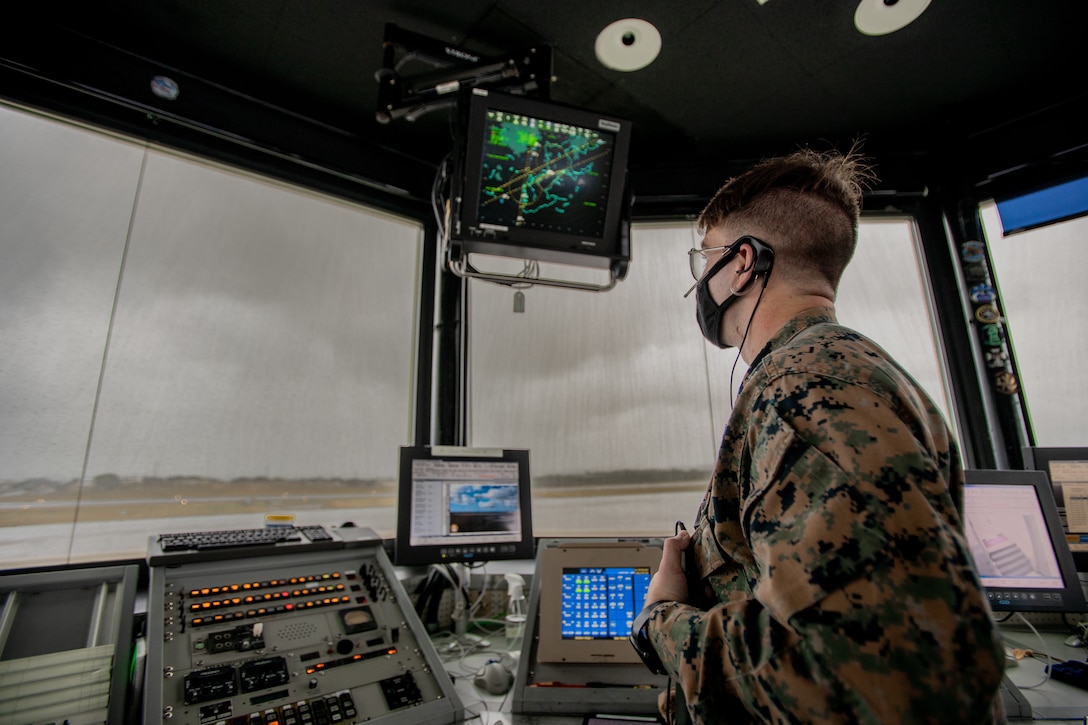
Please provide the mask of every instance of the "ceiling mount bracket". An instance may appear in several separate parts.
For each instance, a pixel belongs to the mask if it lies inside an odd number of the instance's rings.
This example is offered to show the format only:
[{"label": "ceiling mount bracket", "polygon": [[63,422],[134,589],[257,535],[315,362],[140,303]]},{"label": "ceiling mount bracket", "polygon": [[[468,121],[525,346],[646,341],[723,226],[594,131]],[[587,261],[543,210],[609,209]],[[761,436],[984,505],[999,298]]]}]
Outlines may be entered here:
[{"label": "ceiling mount bracket", "polygon": [[[385,27],[383,43],[383,67],[374,74],[379,85],[376,120],[383,125],[400,118],[411,121],[430,111],[454,107],[458,104],[459,91],[470,88],[500,89],[514,95],[533,95],[547,100],[553,78],[551,46],[544,45],[534,46],[523,51],[499,56],[485,56],[462,47],[440,41],[388,23]],[[423,65],[424,69],[409,75],[403,71],[409,65]]]}]

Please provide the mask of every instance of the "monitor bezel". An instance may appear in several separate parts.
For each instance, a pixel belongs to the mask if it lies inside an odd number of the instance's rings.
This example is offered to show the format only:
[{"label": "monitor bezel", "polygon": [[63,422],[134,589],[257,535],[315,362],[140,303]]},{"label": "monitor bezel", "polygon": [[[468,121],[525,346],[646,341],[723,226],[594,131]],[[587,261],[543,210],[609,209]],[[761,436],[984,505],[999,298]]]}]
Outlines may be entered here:
[{"label": "monitor bezel", "polygon": [[[1050,480],[1052,489],[1054,493],[1060,516],[1064,516],[1065,509],[1064,488],[1050,479],[1050,463],[1057,461],[1063,462],[1088,461],[1088,447],[1061,447],[1025,446],[1022,450],[1025,467],[1030,470],[1035,470],[1044,472]],[[1076,570],[1088,572],[1088,551],[1081,551],[1071,550]],[[1063,518],[1064,530],[1067,535],[1073,535],[1068,531],[1067,519]],[[1084,535],[1077,534],[1078,538]]]},{"label": "monitor bezel", "polygon": [[[1031,470],[1006,470],[970,469],[965,471],[965,484],[970,485],[1012,485],[1033,487],[1047,530],[1063,583],[1063,588],[1057,589],[1018,588],[1004,587],[995,588],[987,587],[980,577],[992,610],[1010,612],[1083,612],[1086,608],[1085,598],[1070,549],[1062,526],[1049,477],[1041,471]],[[1000,597],[1004,594],[1038,593],[1058,594],[1060,598],[1055,602]]]},{"label": "monitor bezel", "polygon": [[[479,89],[475,89],[468,97],[462,122],[464,132],[460,147],[458,172],[454,177],[455,216],[450,233],[451,241],[465,252],[524,258],[583,266],[607,268],[630,261],[629,241],[621,229],[626,219],[626,180],[632,125],[630,121],[605,114],[553,102]],[[478,215],[482,184],[484,141],[487,125],[487,113],[491,110],[513,113],[586,128],[602,130],[613,135],[614,142],[604,222],[601,237],[512,226],[503,230],[480,226]]]},{"label": "monitor bezel", "polygon": [[594,543],[581,540],[561,543],[541,549],[539,553],[539,612],[537,660],[541,662],[570,664],[589,663],[628,664],[641,664],[639,657],[627,637],[620,639],[575,640],[562,638],[562,573],[565,568],[596,567],[648,567],[651,577],[658,571],[662,552],[660,540],[606,540]]},{"label": "monitor bezel", "polygon": [[[530,460],[528,449],[472,448],[445,446],[405,446],[400,448],[397,508],[397,527],[394,542],[394,563],[399,566],[424,566],[433,564],[470,563],[498,560],[533,559],[535,555],[535,542],[532,526]],[[486,557],[477,553],[443,554],[448,545],[412,545],[411,540],[412,463],[418,460],[484,461],[501,461],[517,463],[519,484],[518,490],[521,536],[518,542],[507,542],[513,547],[510,551],[490,553]]]},{"label": "monitor bezel", "polygon": [[[1028,470],[1043,471],[1050,480],[1050,463],[1057,461],[1062,462],[1072,462],[1081,461],[1088,462],[1088,447],[1049,447],[1029,446],[1023,448],[1024,464]],[[1055,497],[1059,508],[1064,507],[1064,499],[1059,489],[1055,488]],[[1051,486],[1056,487],[1052,479]]]}]

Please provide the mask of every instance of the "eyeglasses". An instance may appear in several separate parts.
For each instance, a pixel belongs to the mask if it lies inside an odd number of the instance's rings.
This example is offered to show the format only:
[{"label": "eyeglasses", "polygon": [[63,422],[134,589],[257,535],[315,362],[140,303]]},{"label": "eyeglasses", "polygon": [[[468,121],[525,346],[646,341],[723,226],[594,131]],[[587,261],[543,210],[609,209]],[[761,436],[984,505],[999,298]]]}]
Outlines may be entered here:
[{"label": "eyeglasses", "polygon": [[691,274],[696,281],[701,280],[711,262],[709,255],[713,253],[723,253],[735,247],[740,240],[730,245],[707,248],[692,248],[688,253]]},{"label": "eyeglasses", "polygon": [[774,260],[774,251],[764,242],[751,235],[744,235],[730,245],[706,248],[694,248],[688,251],[690,270],[695,281],[691,288],[684,294],[684,298],[688,297],[698,286],[710,268],[723,266],[738,253],[740,245],[744,243],[751,245],[756,257],[750,267],[755,275],[764,275],[764,285]]},{"label": "eyeglasses", "polygon": [[[731,245],[707,248],[694,248],[688,251],[690,270],[693,277],[696,281],[687,291],[683,296],[686,299],[696,288],[711,263],[711,259],[708,255],[714,253],[720,260],[720,256],[716,253],[726,254],[729,253],[738,245],[741,240],[738,240]],[[715,259],[715,263],[719,260]]]}]

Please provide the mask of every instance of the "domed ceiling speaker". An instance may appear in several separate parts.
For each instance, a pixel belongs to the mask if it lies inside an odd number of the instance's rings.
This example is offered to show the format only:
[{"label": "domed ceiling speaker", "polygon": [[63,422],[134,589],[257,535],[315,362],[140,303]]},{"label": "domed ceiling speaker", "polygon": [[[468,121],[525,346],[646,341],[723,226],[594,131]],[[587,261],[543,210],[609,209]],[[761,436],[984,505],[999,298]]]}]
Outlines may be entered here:
[{"label": "domed ceiling speaker", "polygon": [[854,18],[855,26],[863,34],[873,36],[886,35],[902,29],[917,19],[930,5],[931,0],[862,0],[858,6]]},{"label": "domed ceiling speaker", "polygon": [[639,70],[651,64],[659,54],[662,44],[660,33],[655,26],[644,20],[636,18],[629,18],[616,21],[605,27],[598,36],[595,45],[596,56],[601,63],[608,68],[619,71],[628,72]]}]

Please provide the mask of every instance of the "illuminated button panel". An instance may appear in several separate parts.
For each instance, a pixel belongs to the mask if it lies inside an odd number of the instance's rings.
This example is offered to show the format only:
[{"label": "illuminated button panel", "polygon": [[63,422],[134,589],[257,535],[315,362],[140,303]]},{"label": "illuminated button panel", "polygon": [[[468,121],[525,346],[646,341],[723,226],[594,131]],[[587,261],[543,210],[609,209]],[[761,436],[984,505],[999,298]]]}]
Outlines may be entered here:
[{"label": "illuminated button panel", "polygon": [[442,725],[458,721],[459,702],[441,662],[381,546],[364,546],[223,558],[175,558],[166,566],[150,568],[147,666],[149,677],[144,705],[144,721],[194,725],[350,725],[364,721],[371,725],[415,725],[421,721]]},{"label": "illuminated button panel", "polygon": [[350,603],[352,600],[343,579],[354,578],[354,574],[345,575],[340,572],[318,574],[263,581],[236,583],[189,590],[187,597],[189,602],[184,609],[193,616],[188,623],[195,627],[214,625],[250,618],[254,618]]}]

